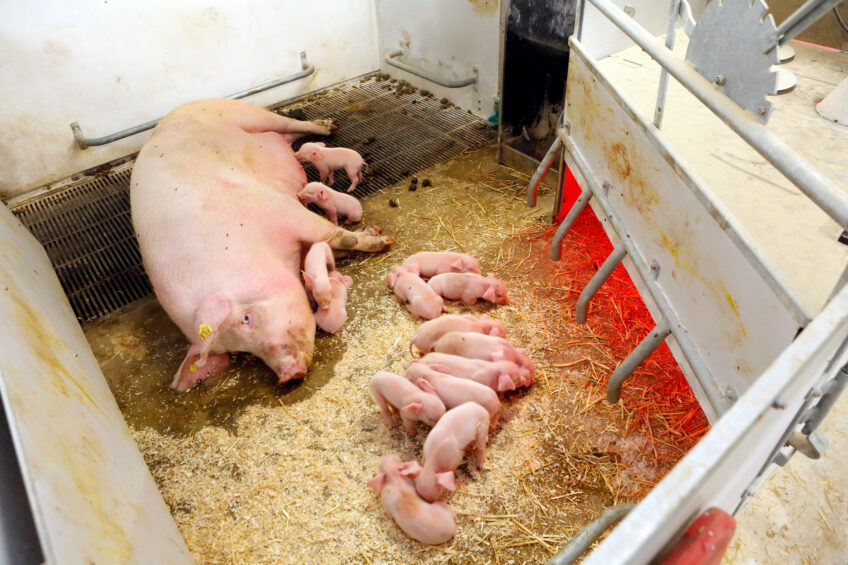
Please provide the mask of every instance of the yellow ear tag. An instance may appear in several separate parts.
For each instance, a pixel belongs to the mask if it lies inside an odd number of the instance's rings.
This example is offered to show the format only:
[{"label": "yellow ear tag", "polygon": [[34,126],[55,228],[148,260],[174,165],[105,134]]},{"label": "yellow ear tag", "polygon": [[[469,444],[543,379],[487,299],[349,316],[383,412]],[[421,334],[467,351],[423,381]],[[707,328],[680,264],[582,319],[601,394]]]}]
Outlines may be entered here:
[{"label": "yellow ear tag", "polygon": [[201,324],[198,329],[198,334],[202,342],[211,334],[213,330],[209,325],[205,324]]},{"label": "yellow ear tag", "polygon": [[196,372],[197,369],[195,365],[194,364],[190,364],[189,369],[190,372],[192,373]]}]

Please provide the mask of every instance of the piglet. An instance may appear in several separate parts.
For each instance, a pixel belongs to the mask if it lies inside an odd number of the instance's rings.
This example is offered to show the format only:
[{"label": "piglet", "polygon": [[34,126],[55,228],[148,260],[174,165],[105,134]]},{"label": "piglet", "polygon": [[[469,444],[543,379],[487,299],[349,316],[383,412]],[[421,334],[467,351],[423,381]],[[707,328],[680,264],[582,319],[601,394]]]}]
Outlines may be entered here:
[{"label": "piglet", "polygon": [[297,160],[311,162],[319,171],[320,179],[322,183],[328,180],[330,185],[334,184],[333,170],[344,169],[351,180],[351,184],[347,192],[352,192],[362,180],[361,168],[367,165],[359,153],[351,149],[343,148],[327,148],[323,142],[307,142],[302,145],[296,154]]},{"label": "piglet", "polygon": [[468,402],[448,411],[431,431],[424,443],[423,450],[424,463],[423,467],[416,462],[409,462],[401,472],[405,475],[414,478],[418,494],[427,501],[434,501],[441,497],[446,489],[455,490],[454,470],[462,463],[467,448],[471,445],[476,454],[476,462],[478,469],[483,467],[486,445],[488,438],[489,414],[481,405],[472,402]]},{"label": "piglet", "polygon": [[452,252],[420,252],[409,257],[404,261],[403,266],[409,271],[417,274],[424,278],[428,278],[442,273],[457,272],[467,272],[480,273],[480,267],[475,258],[467,254]]},{"label": "piglet", "polygon": [[405,303],[408,310],[416,317],[430,320],[439,316],[445,308],[443,299],[418,276],[408,272],[402,272],[395,278],[393,289],[395,294]]},{"label": "piglet", "polygon": [[328,309],[332,298],[332,290],[328,272],[334,269],[335,265],[331,247],[325,242],[317,242],[312,245],[304,260],[304,269],[302,273],[306,288],[310,293],[320,309]]},{"label": "piglet", "polygon": [[416,331],[412,338],[410,346],[414,345],[422,353],[430,352],[434,343],[444,334],[452,331],[467,332],[474,332],[501,337],[505,337],[505,329],[502,323],[485,315],[480,318],[468,315],[446,315],[423,323]]},{"label": "piglet", "polygon": [[[396,280],[401,274],[410,272],[403,265],[398,265],[393,267],[390,272],[386,275],[385,280],[390,288],[394,288]],[[412,274],[417,274],[416,272]]]},{"label": "piglet", "polygon": [[362,207],[360,201],[354,197],[334,190],[319,182],[309,182],[297,195],[302,204],[306,205],[313,203],[322,209],[330,221],[337,224],[340,216],[345,218],[345,223],[355,223],[362,219]]},{"label": "piglet", "polygon": [[449,332],[441,337],[434,345],[433,351],[488,361],[500,361],[504,360],[511,361],[520,367],[525,378],[532,378],[535,368],[533,362],[526,354],[526,350],[515,348],[508,340],[498,337],[476,333]]},{"label": "piglet", "polygon": [[400,375],[384,371],[379,371],[372,377],[370,385],[372,393],[379,406],[387,426],[390,430],[393,425],[389,406],[397,410],[401,418],[406,431],[411,434],[415,431],[415,421],[421,421],[433,426],[445,414],[445,407],[442,401],[433,393],[425,392]]},{"label": "piglet", "polygon": [[447,368],[449,374],[459,378],[468,379],[487,386],[498,392],[509,391],[532,384],[532,377],[524,376],[527,372],[511,361],[486,361],[478,359],[470,359],[456,355],[435,352],[431,352],[417,361],[432,366],[437,366]]},{"label": "piglet", "polygon": [[336,271],[329,272],[329,278],[332,289],[331,300],[328,309],[323,309],[319,308],[314,315],[315,321],[318,326],[327,333],[334,334],[339,331],[345,322],[347,317],[346,308],[347,289],[352,286],[352,279]]},{"label": "piglet", "polygon": [[460,300],[463,304],[470,305],[475,304],[479,298],[498,304],[510,304],[504,283],[500,281],[493,275],[485,277],[475,273],[444,273],[433,276],[427,284],[442,297],[455,300]]},{"label": "piglet", "polygon": [[432,545],[444,543],[453,538],[457,533],[455,512],[446,504],[440,501],[430,503],[423,500],[417,493],[414,481],[402,474],[407,470],[409,463],[402,463],[396,455],[386,455],[381,458],[380,473],[368,482],[368,486],[375,490],[380,495],[382,507],[406,534],[419,542]]},{"label": "piglet", "polygon": [[405,377],[424,391],[436,394],[448,410],[467,402],[474,402],[484,407],[488,411],[491,420],[495,418],[500,407],[500,402],[496,392],[487,386],[468,379],[459,378],[449,374],[449,370],[446,366],[430,365],[414,361],[408,366]]}]

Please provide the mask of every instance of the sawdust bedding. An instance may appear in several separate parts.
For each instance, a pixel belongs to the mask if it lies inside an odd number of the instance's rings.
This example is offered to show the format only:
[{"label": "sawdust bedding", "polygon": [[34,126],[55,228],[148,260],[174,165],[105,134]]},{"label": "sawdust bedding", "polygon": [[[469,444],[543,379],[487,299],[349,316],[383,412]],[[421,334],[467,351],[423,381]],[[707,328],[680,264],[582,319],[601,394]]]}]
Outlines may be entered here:
[{"label": "sawdust bedding", "polygon": [[[416,176],[432,180],[432,188],[407,191],[408,180],[364,200],[366,222],[380,225],[398,241],[389,253],[340,260],[339,269],[355,279],[349,295],[348,322],[338,335],[319,337],[317,348],[340,342],[345,349],[328,380],[312,392],[309,375],[301,385],[312,393],[299,402],[247,406],[234,416],[235,424],[227,428],[207,424],[191,435],[175,435],[130,421],[135,438],[195,560],[201,563],[539,563],[557,551],[579,529],[612,504],[637,500],[682,454],[673,453],[661,462],[645,456],[645,438],[636,432],[624,438],[625,409],[586,396],[585,388],[604,368],[602,345],[589,329],[573,324],[573,314],[547,279],[554,269],[541,242],[532,236],[547,228],[551,192],[542,193],[538,209],[526,209],[522,199],[527,176],[496,164],[492,147],[441,164]],[[491,435],[484,469],[463,465],[458,472],[458,489],[445,499],[458,514],[458,536],[443,546],[427,547],[408,538],[381,509],[379,498],[365,483],[376,474],[381,455],[395,453],[403,460],[420,459],[426,428],[410,438],[399,425],[388,431],[370,394],[369,379],[379,369],[402,373],[410,357],[408,344],[417,324],[384,284],[383,277],[389,268],[413,252],[438,249],[460,250],[477,256],[485,273],[492,272],[507,283],[512,303],[506,306],[448,304],[451,312],[486,313],[505,322],[508,339],[527,350],[538,366],[534,387],[507,395],[497,427]],[[231,378],[210,385],[220,391],[249,384],[249,379]],[[399,207],[388,206],[389,197],[398,201]]]}]

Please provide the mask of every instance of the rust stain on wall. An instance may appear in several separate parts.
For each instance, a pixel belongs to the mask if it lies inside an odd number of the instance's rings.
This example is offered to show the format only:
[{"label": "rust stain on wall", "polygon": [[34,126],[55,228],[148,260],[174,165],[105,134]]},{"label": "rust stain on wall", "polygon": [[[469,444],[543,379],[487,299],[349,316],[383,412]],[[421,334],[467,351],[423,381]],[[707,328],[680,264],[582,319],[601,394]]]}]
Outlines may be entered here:
[{"label": "rust stain on wall", "polygon": [[498,0],[468,0],[472,7],[475,12],[481,14],[493,14],[497,12],[498,6]]}]

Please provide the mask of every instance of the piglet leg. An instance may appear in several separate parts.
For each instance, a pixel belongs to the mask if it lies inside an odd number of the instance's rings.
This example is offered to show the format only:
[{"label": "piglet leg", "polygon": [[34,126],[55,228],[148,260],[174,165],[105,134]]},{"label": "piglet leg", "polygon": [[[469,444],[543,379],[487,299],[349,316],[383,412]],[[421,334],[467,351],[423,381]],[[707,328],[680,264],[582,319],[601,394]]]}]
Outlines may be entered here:
[{"label": "piglet leg", "polygon": [[488,437],[488,429],[484,426],[478,426],[475,436],[475,447],[477,468],[482,469],[484,463],[486,448]]}]

